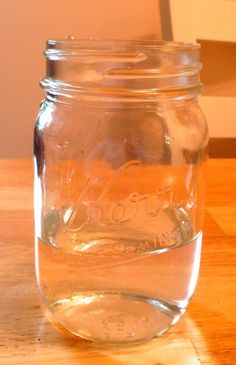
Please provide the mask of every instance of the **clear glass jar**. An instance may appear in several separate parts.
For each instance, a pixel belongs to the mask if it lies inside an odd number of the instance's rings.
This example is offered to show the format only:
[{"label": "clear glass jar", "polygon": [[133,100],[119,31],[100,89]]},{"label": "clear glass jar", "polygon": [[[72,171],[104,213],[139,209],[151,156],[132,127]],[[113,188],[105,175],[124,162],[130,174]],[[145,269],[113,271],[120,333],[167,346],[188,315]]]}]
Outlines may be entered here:
[{"label": "clear glass jar", "polygon": [[43,300],[56,321],[71,333],[87,339],[113,343],[137,342],[159,336],[175,323],[184,312],[195,290],[199,270],[202,236],[204,198],[203,163],[205,159],[208,135],[206,122],[197,100],[202,88],[199,78],[199,45],[169,42],[66,40],[51,40],[45,53],[47,61],[47,76],[40,84],[47,91],[35,125],[35,207],[36,267],[38,287]]}]

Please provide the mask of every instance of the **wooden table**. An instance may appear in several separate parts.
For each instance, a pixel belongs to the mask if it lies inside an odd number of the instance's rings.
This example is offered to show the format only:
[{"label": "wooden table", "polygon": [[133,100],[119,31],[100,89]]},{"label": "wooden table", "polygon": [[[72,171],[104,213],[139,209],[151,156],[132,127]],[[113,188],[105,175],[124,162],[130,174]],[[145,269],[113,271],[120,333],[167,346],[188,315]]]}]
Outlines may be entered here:
[{"label": "wooden table", "polygon": [[40,309],[40,303],[35,284],[33,242],[32,185],[32,162],[28,160],[0,160],[0,278],[1,291],[0,302],[0,365],[7,365],[50,365],[101,365],[111,364],[116,365],[195,365],[203,364],[236,365],[236,160],[209,160],[207,202],[204,241],[201,270],[198,288],[186,314],[182,318],[170,331],[161,338],[139,346],[126,348],[107,348],[92,345],[83,340],[68,339],[59,333],[50,325]]}]

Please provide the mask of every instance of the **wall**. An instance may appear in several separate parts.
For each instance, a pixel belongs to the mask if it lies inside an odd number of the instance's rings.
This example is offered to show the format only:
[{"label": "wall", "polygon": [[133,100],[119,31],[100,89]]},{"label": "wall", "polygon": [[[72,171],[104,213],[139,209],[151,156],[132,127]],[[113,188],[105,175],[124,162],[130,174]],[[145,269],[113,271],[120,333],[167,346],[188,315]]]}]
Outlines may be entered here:
[{"label": "wall", "polygon": [[161,33],[159,15],[159,5],[158,0],[58,0],[54,1],[44,0],[9,0],[1,1],[0,22],[1,26],[0,39],[1,50],[0,85],[0,157],[30,157],[32,153],[32,135],[34,122],[40,101],[44,96],[38,85],[39,81],[44,75],[44,60],[42,55],[46,39],[64,37],[69,34],[74,34],[80,37],[90,36],[98,38],[118,38],[122,39],[143,38],[160,38]]},{"label": "wall", "polygon": [[202,47],[201,54],[203,66],[203,70],[201,77],[205,87],[205,91],[203,95],[200,99],[200,103],[208,121],[210,136],[214,138],[236,138],[236,125],[235,121],[236,107],[236,69],[235,65],[236,55],[236,0],[170,0],[173,39],[177,41],[189,41],[194,42],[198,41]]},{"label": "wall", "polygon": [[172,19],[172,27],[175,40],[182,41],[194,41],[197,39],[204,39],[222,41],[229,41],[236,42],[236,0],[169,0],[170,4]]}]

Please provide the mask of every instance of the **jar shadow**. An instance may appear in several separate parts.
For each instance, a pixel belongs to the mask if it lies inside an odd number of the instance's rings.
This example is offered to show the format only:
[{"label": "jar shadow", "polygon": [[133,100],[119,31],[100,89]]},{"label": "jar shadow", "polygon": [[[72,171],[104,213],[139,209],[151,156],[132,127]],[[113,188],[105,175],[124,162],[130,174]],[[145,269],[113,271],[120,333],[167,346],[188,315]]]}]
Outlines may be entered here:
[{"label": "jar shadow", "polygon": [[[38,336],[43,340],[41,351],[43,352],[47,349],[48,356],[53,360],[60,354],[60,358],[66,358],[67,364],[80,365],[94,365],[94,363],[106,365],[110,364],[117,365],[127,364],[134,365],[168,365],[172,364],[179,365],[199,365],[199,360],[191,339],[186,334],[185,329],[190,328],[196,332],[196,324],[187,315],[177,324],[161,337],[147,342],[133,345],[115,345],[99,344],[78,338],[70,334],[53,320],[52,316],[46,313],[51,325],[58,331],[53,334],[49,328],[49,323],[45,319],[42,321]],[[48,341],[53,342],[54,346],[49,351]]]}]

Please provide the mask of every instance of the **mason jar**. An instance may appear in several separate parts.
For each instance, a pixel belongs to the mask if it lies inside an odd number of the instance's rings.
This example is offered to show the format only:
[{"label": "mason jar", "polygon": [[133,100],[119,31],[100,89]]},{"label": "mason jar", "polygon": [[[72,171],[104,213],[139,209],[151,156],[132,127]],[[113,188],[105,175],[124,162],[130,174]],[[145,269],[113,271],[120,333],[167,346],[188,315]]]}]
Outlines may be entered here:
[{"label": "mason jar", "polygon": [[63,40],[49,40],[45,54],[47,66],[46,77],[40,82],[46,94],[37,118],[34,137],[35,165],[35,242],[37,283],[42,300],[56,322],[76,336],[100,342],[125,343],[144,341],[162,334],[179,319],[184,312],[195,290],[198,277],[201,251],[204,199],[204,186],[203,169],[208,139],[208,131],[205,118],[198,104],[198,97],[202,89],[199,77],[201,66],[199,59],[199,44],[151,41],[104,41],[67,39]]}]

